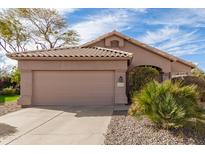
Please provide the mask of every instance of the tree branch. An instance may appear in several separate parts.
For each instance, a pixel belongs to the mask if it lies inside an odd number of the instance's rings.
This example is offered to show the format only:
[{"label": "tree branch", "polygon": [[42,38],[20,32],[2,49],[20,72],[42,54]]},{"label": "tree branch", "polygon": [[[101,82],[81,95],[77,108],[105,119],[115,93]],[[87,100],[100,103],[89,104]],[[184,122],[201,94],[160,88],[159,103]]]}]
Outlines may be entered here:
[{"label": "tree branch", "polygon": [[11,53],[6,49],[5,45],[4,47],[0,41],[0,45],[7,53]]},{"label": "tree branch", "polygon": [[60,39],[60,37],[59,37],[54,41],[53,45],[54,49],[57,43]]},{"label": "tree branch", "polygon": [[13,52],[16,52],[16,48],[10,43],[2,38],[1,39],[3,42],[4,40],[4,47],[3,45],[0,41],[0,45],[7,53],[11,53],[10,52],[7,48],[7,44],[12,51],[13,49]]}]

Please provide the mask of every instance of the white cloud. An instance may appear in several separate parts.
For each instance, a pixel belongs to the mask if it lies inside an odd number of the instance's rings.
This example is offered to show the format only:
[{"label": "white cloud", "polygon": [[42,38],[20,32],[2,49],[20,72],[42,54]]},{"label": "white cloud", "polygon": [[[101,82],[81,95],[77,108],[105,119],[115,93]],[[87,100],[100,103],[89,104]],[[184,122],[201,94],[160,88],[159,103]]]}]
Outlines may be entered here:
[{"label": "white cloud", "polygon": [[17,61],[15,60],[9,59],[11,58],[6,57],[5,53],[6,55],[6,52],[2,49],[0,47],[0,68],[5,67],[17,66]]},{"label": "white cloud", "polygon": [[73,13],[78,10],[80,9],[74,8],[54,8],[58,10],[61,15],[67,15]]},{"label": "white cloud", "polygon": [[[65,15],[73,13],[78,10],[80,9],[77,8],[52,8],[55,9],[62,15]],[[0,8],[0,12],[4,12],[2,11],[6,9],[3,8]]]},{"label": "white cloud", "polygon": [[5,61],[5,56],[4,55],[0,53],[0,65],[4,63]]},{"label": "white cloud", "polygon": [[175,36],[179,31],[179,29],[175,27],[164,27],[164,28],[159,30],[153,31],[148,31],[140,38],[142,42],[145,42],[149,44],[154,44],[167,40],[171,37]]},{"label": "white cloud", "polygon": [[[1,53],[0,56],[0,68],[5,67],[12,66],[16,66],[17,65],[17,61],[15,60],[10,59],[5,56],[5,55]],[[1,52],[1,51],[0,50],[0,52]]]},{"label": "white cloud", "polygon": [[134,17],[128,10],[124,9],[116,9],[112,11],[111,10],[102,12],[101,13],[97,15],[93,15],[88,17],[84,20],[83,21],[73,25],[71,28],[77,31],[80,35],[82,40],[81,43],[83,43],[92,39],[93,39],[98,36],[111,31],[115,29],[116,30],[122,31],[130,28],[130,24],[133,20],[133,16]]},{"label": "white cloud", "polygon": [[198,54],[203,53],[203,49],[205,49],[205,39],[202,38],[200,34],[197,33],[197,30],[192,31],[188,32],[180,29],[177,27],[167,27],[167,26],[160,29],[154,31],[150,31],[146,32],[143,36],[139,37],[138,39],[145,43],[155,46],[155,47],[168,52],[174,55],[179,56],[191,54]]},{"label": "white cloud", "polygon": [[178,26],[183,26],[198,27],[205,27],[205,9],[174,9],[176,10],[167,11],[162,14],[161,14],[156,18],[157,17],[153,18],[145,19],[144,22],[148,24],[156,25],[160,25],[173,26],[173,25]]},{"label": "white cloud", "polygon": [[126,9],[128,10],[136,12],[145,13],[146,13],[148,9],[146,8],[129,8],[131,9]]}]

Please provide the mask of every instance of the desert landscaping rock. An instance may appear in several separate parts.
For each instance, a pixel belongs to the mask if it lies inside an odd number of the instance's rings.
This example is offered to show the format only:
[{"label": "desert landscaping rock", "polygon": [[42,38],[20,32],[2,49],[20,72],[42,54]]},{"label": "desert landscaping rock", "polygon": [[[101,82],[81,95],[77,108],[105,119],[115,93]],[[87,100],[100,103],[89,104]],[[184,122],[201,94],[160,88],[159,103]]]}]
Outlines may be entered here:
[{"label": "desert landscaping rock", "polygon": [[18,102],[12,102],[4,104],[0,103],[0,116],[4,115],[8,113],[16,111],[21,109],[21,106],[16,103]]},{"label": "desert landscaping rock", "polygon": [[192,129],[169,130],[157,128],[156,126],[146,118],[138,118],[132,117],[127,115],[125,111],[114,111],[113,116],[110,123],[108,127],[108,130],[106,135],[105,144],[112,145],[147,145],[154,144],[165,145],[170,144],[168,145],[185,144],[205,144],[205,135],[198,135],[197,132]]}]

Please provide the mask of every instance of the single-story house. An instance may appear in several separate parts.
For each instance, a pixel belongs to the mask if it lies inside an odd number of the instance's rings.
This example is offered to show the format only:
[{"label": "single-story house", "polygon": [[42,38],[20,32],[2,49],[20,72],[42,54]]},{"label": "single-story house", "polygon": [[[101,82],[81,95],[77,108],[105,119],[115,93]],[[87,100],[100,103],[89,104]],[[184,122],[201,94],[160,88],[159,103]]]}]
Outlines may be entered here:
[{"label": "single-story house", "polygon": [[125,104],[127,103],[126,89],[126,74],[135,67],[140,66],[151,66],[156,68],[161,72],[162,80],[169,79],[173,75],[182,72],[186,74],[190,74],[195,65],[191,63],[171,55],[158,49],[152,47],[122,34],[116,31],[113,31],[97,38],[97,39],[77,47],[62,48],[58,48],[46,50],[39,50],[30,52],[14,53],[8,54],[7,56],[18,61],[18,66],[21,72],[21,96],[19,100],[19,104],[24,105],[33,105],[31,106],[40,105],[102,105]]}]

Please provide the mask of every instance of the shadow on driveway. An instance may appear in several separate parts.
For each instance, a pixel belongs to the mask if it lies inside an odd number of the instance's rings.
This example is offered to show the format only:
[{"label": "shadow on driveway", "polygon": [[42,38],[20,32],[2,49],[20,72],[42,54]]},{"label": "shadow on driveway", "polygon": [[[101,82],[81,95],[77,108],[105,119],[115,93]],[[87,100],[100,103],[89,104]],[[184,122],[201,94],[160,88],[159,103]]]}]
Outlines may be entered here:
[{"label": "shadow on driveway", "polygon": [[7,124],[1,123],[0,124],[0,138],[14,133],[17,131],[16,127],[11,126]]}]

